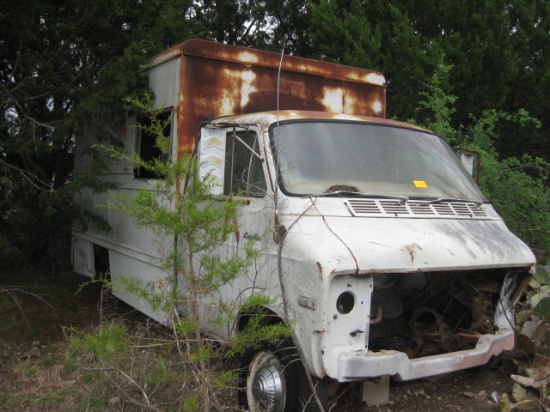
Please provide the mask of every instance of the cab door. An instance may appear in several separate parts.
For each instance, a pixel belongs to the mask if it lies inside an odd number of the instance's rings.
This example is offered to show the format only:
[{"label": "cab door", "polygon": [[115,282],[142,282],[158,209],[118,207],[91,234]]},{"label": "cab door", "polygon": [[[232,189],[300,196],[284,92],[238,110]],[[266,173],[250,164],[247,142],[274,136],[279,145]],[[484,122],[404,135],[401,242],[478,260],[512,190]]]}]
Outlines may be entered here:
[{"label": "cab door", "polygon": [[[267,179],[267,151],[264,150],[261,131],[255,127],[233,127],[220,129],[202,128],[200,149],[201,175],[209,173],[214,179],[213,195],[221,200],[230,198],[237,202],[237,208],[233,216],[228,217],[235,225],[235,231],[227,237],[224,243],[210,252],[219,255],[222,260],[228,260],[233,256],[245,257],[245,242],[251,242],[254,248],[259,251],[259,255],[251,264],[242,276],[220,288],[220,297],[225,303],[233,306],[237,312],[239,304],[252,294],[261,292],[270,295],[279,293],[276,255],[277,251],[273,237],[274,219],[274,198]],[[207,321],[209,331],[221,337],[226,337],[231,334],[233,325],[213,322],[216,316],[216,299],[212,297],[210,307],[204,307],[204,316]]]}]

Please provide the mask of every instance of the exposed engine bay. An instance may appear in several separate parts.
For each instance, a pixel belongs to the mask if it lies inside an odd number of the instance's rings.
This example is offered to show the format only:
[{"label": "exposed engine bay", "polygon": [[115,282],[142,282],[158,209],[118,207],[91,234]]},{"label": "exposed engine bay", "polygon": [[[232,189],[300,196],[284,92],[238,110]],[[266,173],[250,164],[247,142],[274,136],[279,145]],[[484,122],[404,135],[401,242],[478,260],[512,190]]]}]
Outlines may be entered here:
[{"label": "exposed engine bay", "polygon": [[[466,272],[439,272],[374,275],[374,290],[372,298],[369,349],[373,351],[384,349],[392,349],[406,353],[410,359],[442,353],[471,349],[475,347],[480,336],[484,334],[494,334],[498,328],[494,325],[494,317],[506,271],[492,270]],[[508,319],[512,327],[515,320]]]}]

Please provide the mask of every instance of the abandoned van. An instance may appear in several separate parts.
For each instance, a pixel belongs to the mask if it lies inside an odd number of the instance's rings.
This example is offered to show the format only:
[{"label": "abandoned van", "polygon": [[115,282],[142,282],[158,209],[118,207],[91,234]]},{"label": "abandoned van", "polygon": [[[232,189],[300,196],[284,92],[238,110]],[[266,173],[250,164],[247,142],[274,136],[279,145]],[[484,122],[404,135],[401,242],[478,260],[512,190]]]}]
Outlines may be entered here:
[{"label": "abandoned van", "polygon": [[[438,375],[486,364],[491,358],[514,347],[514,314],[512,303],[534,267],[535,259],[529,248],[510,232],[456,155],[441,138],[419,127],[385,119],[385,80],[381,73],[296,57],[191,39],[152,58],[142,67],[155,94],[155,109],[164,110],[171,120],[172,157],[194,152],[200,157],[202,172],[216,178],[213,196],[239,196],[238,231],[219,247],[220,253],[238,252],[246,238],[255,239],[261,253],[247,278],[218,291],[225,300],[240,300],[252,289],[261,290],[275,300],[265,311],[292,327],[294,342],[257,348],[245,355],[246,374],[240,396],[242,405],[252,411],[289,411],[312,401],[306,371],[319,386],[343,387],[355,382],[361,396],[370,403],[387,401],[388,379],[407,380]],[[169,245],[174,239],[158,239],[134,225],[131,218],[96,206],[105,202],[108,195],[87,192],[76,200],[85,208],[102,214],[114,230],[108,234],[92,231],[73,233],[73,259],[76,272],[89,276],[108,267],[112,275],[139,279],[152,284],[172,275],[163,271],[158,263],[160,244]],[[120,185],[118,190],[129,194],[156,179],[120,161],[111,167],[105,176]],[[117,137],[130,151],[149,156],[154,149],[130,118]],[[75,170],[82,173],[91,165],[84,149],[93,142],[90,135],[77,141]],[[144,302],[116,287],[112,293],[149,315],[161,320]],[[204,323],[204,332],[224,339],[233,328]],[[282,349],[298,351],[302,364],[289,363]],[[326,391],[317,398],[326,403]]]}]

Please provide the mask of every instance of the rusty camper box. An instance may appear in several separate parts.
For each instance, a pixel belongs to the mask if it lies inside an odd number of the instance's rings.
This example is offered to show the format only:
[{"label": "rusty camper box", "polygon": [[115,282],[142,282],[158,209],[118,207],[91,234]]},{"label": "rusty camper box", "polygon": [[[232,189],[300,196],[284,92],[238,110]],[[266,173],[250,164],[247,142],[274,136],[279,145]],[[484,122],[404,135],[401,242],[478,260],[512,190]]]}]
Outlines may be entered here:
[{"label": "rusty camper box", "polygon": [[[221,257],[240,251],[243,238],[254,238],[262,252],[248,276],[218,291],[224,300],[238,301],[253,289],[262,290],[276,301],[264,309],[291,326],[304,368],[289,366],[274,347],[251,348],[242,361],[249,368],[238,396],[242,405],[252,411],[291,411],[293,406],[309,402],[316,409],[304,370],[321,386],[343,388],[356,387],[369,404],[387,400],[388,378],[408,380],[448,373],[485,364],[493,357],[514,347],[512,300],[535,265],[535,258],[527,246],[510,232],[458,159],[441,138],[419,127],[385,119],[385,81],[382,73],[274,53],[192,39],[151,58],[142,68],[155,95],[154,107],[171,119],[172,157],[197,150],[204,172],[218,178],[212,195],[244,197],[236,215],[240,231],[217,250]],[[158,265],[164,250],[170,250],[174,240],[156,237],[133,224],[131,218],[97,206],[107,201],[108,195],[84,192],[76,199],[82,206],[105,217],[114,230],[108,234],[91,230],[72,234],[74,271],[89,276],[107,268],[113,276],[136,277],[153,288],[169,275]],[[114,163],[104,175],[128,195],[156,179],[122,161]],[[159,155],[134,125],[137,119],[130,119],[116,136],[129,152],[135,151],[145,157]],[[77,139],[75,173],[83,172],[91,165],[85,149],[94,142],[90,135]],[[161,322],[164,317],[127,292],[115,287],[113,294]],[[234,325],[209,324],[205,308],[204,333],[227,339]],[[328,401],[320,390],[321,403]]]}]

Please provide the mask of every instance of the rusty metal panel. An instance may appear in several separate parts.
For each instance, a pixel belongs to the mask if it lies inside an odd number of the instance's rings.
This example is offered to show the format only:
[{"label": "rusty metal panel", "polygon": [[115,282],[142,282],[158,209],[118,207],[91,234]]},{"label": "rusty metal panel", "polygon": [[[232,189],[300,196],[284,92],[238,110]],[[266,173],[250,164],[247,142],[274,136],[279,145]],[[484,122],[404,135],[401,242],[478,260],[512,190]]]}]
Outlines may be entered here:
[{"label": "rusty metal panel", "polygon": [[385,114],[385,81],[383,75],[377,72],[287,55],[281,61],[281,54],[199,40],[189,40],[154,57],[144,66],[144,70],[154,70],[155,66],[175,58],[181,58],[179,101],[177,109],[179,152],[188,152],[193,149],[198,126],[202,122],[220,116],[278,110],[308,110],[373,116],[383,118]]}]

